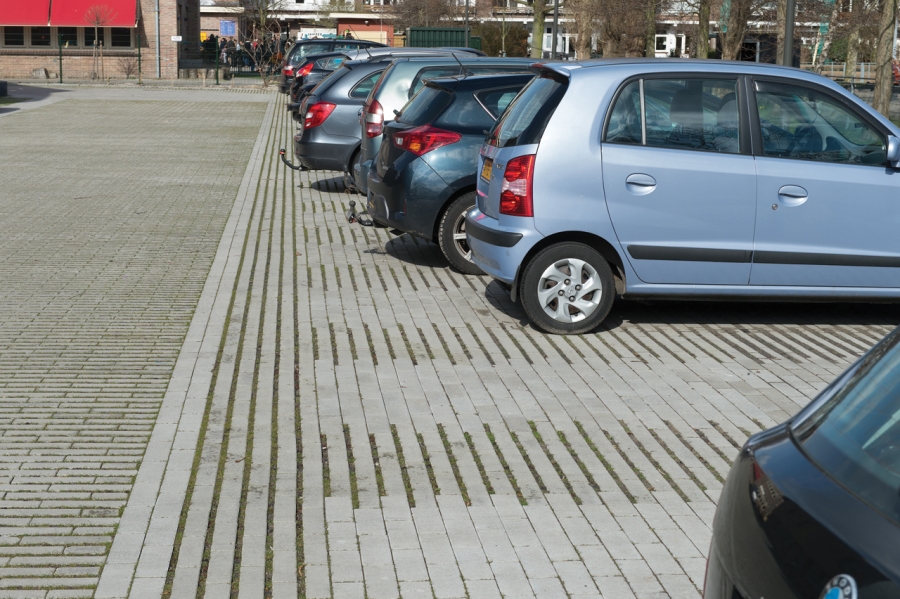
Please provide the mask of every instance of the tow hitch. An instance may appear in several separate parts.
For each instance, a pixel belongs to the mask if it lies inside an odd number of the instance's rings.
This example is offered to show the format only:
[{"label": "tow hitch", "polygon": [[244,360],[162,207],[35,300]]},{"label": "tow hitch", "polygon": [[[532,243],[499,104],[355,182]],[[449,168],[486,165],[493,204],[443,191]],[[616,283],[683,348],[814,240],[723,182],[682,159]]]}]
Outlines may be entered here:
[{"label": "tow hitch", "polygon": [[349,203],[350,208],[347,214],[347,219],[348,223],[358,223],[363,226],[374,226],[373,222],[368,216],[367,212],[364,210],[357,212],[356,207],[356,202],[352,200]]},{"label": "tow hitch", "polygon": [[285,156],[286,152],[285,149],[280,149],[279,154],[283,163],[290,168],[294,170],[302,171],[309,170],[302,166],[297,166],[287,160]]}]

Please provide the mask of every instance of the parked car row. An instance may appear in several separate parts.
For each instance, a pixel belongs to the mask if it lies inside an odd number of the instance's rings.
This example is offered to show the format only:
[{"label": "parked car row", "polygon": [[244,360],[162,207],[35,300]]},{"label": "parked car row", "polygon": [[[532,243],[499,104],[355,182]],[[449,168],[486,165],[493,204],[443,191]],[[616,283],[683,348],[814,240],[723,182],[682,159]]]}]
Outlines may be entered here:
[{"label": "parked car row", "polygon": [[633,59],[533,64],[528,59],[495,59],[452,52],[441,56],[386,55],[347,62],[308,93],[299,110],[303,119],[295,140],[295,154],[306,168],[343,171],[346,184],[366,196],[366,212],[378,224],[435,241],[455,268],[466,273],[486,273],[508,288],[537,328],[562,335],[594,330],[607,315],[618,292],[625,296],[887,299],[900,297],[900,140],[900,129],[853,95],[823,77],[789,68],[743,63]]},{"label": "parked car row", "polygon": [[[599,326],[617,296],[697,298],[743,297],[841,299],[896,299],[900,291],[900,129],[840,87],[819,76],[788,68],[743,63],[633,59],[539,64],[456,55],[385,57],[346,61],[302,99],[294,152],[306,168],[336,170],[365,195],[367,212],[375,223],[437,242],[453,267],[465,273],[487,273],[506,287],[536,326],[550,333],[583,333]],[[900,328],[883,340],[789,422],[751,437],[733,465],[718,505],[704,586],[704,599],[782,598],[787,599],[900,599],[900,341]]]}]

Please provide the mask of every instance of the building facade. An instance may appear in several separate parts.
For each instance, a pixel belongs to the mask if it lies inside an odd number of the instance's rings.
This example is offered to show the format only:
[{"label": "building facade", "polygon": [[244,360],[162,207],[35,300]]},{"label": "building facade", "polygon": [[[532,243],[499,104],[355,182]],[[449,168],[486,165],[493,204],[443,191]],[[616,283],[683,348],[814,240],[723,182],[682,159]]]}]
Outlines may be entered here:
[{"label": "building facade", "polygon": [[21,2],[0,2],[0,79],[58,79],[61,68],[64,79],[90,79],[99,80],[137,78],[139,74],[144,79],[173,79],[179,77],[179,69],[199,52],[200,15],[199,0],[28,0]]}]

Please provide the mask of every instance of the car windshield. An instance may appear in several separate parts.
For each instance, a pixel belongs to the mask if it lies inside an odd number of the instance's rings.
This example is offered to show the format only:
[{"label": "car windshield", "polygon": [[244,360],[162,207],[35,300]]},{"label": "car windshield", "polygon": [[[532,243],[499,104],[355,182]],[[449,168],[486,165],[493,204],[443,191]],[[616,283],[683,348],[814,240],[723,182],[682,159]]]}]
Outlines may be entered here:
[{"label": "car windshield", "polygon": [[810,458],[846,488],[889,518],[900,524],[900,330],[877,345],[846,377],[838,388],[819,405],[813,404],[807,412],[801,414],[793,429],[804,450]]},{"label": "car windshield", "polygon": [[500,147],[506,147],[529,144],[538,142],[550,117],[561,100],[567,86],[549,77],[540,77],[530,81],[512,102],[492,129],[488,137],[488,143]]}]

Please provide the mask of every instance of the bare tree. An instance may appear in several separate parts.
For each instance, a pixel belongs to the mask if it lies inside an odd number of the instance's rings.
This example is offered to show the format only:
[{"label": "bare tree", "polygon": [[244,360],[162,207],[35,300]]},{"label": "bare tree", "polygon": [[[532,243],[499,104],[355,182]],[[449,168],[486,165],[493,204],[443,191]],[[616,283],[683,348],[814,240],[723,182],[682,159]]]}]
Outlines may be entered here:
[{"label": "bare tree", "polygon": [[116,14],[110,6],[106,5],[92,5],[86,10],[84,18],[86,23],[94,28],[92,79],[105,78],[105,71],[103,63],[103,44],[99,39],[99,29],[106,26],[115,18]]},{"label": "bare tree", "polygon": [[411,27],[434,27],[442,20],[451,18],[457,14],[457,8],[452,0],[402,0],[391,5],[390,12],[396,27],[404,30]]},{"label": "bare tree", "polygon": [[876,56],[875,86],[872,106],[884,116],[889,117],[893,80],[892,60],[893,56],[893,37],[895,24],[897,16],[897,0],[881,0],[880,17],[878,24]]},{"label": "bare tree", "polygon": [[117,63],[120,70],[127,80],[134,76],[137,72],[138,67],[137,58],[134,56],[124,56],[117,59]]},{"label": "bare tree", "polygon": [[[287,0],[242,0],[243,6],[251,27],[253,39],[258,41],[260,45],[257,51],[251,55],[251,60],[261,77],[264,87],[268,86],[268,77],[276,72],[281,56],[280,38],[281,30],[281,25],[278,19],[274,18],[276,14],[286,8]],[[275,45],[271,50],[270,45]]]}]

